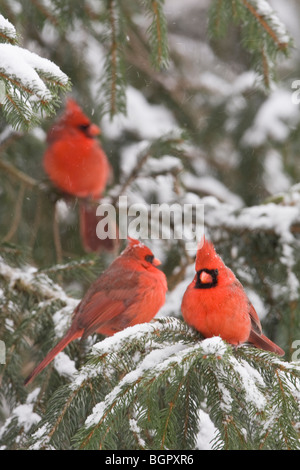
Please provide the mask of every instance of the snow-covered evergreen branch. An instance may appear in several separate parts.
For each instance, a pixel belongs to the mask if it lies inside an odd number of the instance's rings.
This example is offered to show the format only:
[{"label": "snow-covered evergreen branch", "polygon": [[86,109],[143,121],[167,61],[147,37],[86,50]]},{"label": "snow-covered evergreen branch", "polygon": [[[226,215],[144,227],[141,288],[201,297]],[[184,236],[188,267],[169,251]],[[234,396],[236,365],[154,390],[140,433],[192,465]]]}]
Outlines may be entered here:
[{"label": "snow-covered evergreen branch", "polygon": [[14,27],[0,15],[0,33],[2,38],[11,44],[4,43],[0,44],[0,78],[2,82],[1,97],[2,111],[6,119],[15,129],[22,128],[27,128],[39,122],[41,113],[45,112],[49,114],[54,113],[56,107],[58,103],[58,93],[60,90],[65,92],[70,89],[70,82],[68,77],[53,62],[17,45],[17,37]]},{"label": "snow-covered evergreen branch", "polygon": [[[167,317],[142,325],[137,325],[94,345],[90,360],[75,376],[71,383],[58,390],[51,400],[46,413],[29,443],[31,448],[61,448],[63,434],[66,447],[73,443],[74,448],[95,449],[110,449],[131,444],[132,448],[159,449],[194,448],[196,435],[191,429],[201,425],[198,418],[200,409],[209,414],[215,428],[215,448],[231,448],[248,449],[255,448],[263,437],[263,448],[298,448],[297,431],[294,424],[299,418],[299,406],[297,395],[300,383],[300,372],[299,365],[282,361],[271,354],[243,346],[235,352],[218,337],[200,341],[200,337],[179,320]],[[140,434],[136,440],[136,429]],[[78,418],[84,419],[84,425]],[[98,397],[96,406],[94,401]]]},{"label": "snow-covered evergreen branch", "polygon": [[284,24],[280,20],[275,12],[270,5],[267,0],[241,0],[229,2],[222,0],[214,0],[211,7],[210,24],[210,32],[213,37],[224,36],[229,25],[233,20],[235,24],[243,26],[240,31],[244,48],[251,53],[252,65],[258,73],[262,76],[264,85],[269,89],[273,79],[274,73],[274,65],[277,55],[282,54],[286,55],[290,52],[291,40]]}]

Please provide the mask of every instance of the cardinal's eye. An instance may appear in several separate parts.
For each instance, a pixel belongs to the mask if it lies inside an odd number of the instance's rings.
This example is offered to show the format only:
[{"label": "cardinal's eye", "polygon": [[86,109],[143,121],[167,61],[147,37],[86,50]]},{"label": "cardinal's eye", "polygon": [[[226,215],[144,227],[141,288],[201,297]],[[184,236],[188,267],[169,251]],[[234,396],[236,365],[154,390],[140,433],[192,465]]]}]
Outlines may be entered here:
[{"label": "cardinal's eye", "polygon": [[154,257],[154,255],[146,255],[145,258],[146,261],[150,263],[153,263]]},{"label": "cardinal's eye", "polygon": [[81,131],[85,132],[89,129],[90,125],[91,124],[81,124],[83,125],[79,125],[78,127]]}]

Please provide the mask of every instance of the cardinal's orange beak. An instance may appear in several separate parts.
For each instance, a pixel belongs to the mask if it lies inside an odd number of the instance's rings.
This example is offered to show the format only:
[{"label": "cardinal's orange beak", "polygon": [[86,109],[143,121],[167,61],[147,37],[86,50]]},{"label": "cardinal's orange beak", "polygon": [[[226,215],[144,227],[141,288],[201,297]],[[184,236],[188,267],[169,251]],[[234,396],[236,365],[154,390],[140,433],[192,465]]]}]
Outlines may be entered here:
[{"label": "cardinal's orange beak", "polygon": [[154,258],[152,263],[154,266],[158,266],[161,265],[161,261],[159,259],[155,258]]},{"label": "cardinal's orange beak", "polygon": [[90,137],[94,137],[101,134],[101,130],[100,129],[97,125],[93,124],[91,124],[88,129],[88,135],[89,133]]},{"label": "cardinal's orange beak", "polygon": [[200,274],[200,279],[203,284],[211,283],[212,281],[212,276],[208,273],[204,271]]}]

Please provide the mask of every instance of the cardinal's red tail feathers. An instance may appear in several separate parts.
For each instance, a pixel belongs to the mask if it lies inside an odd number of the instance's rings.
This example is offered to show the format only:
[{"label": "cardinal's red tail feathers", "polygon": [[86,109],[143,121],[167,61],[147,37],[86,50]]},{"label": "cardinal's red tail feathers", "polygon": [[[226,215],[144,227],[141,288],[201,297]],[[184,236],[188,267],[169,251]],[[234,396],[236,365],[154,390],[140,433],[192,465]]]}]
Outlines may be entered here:
[{"label": "cardinal's red tail feathers", "polygon": [[285,352],[278,346],[269,339],[264,335],[263,334],[259,335],[259,334],[252,330],[251,331],[248,341],[255,346],[261,349],[268,351],[273,352],[279,355],[280,356],[284,356]]},{"label": "cardinal's red tail feathers", "polygon": [[[80,229],[81,239],[83,247],[86,252],[100,252],[104,250],[107,251],[113,251],[117,249],[119,244],[118,229],[115,220],[109,219],[109,214],[102,216],[96,215],[97,206],[94,202],[80,201]],[[99,238],[97,234],[97,226],[99,222],[101,228],[104,223],[110,226],[103,226],[103,231],[108,232],[109,236],[103,239]]]},{"label": "cardinal's red tail feathers", "polygon": [[77,331],[76,333],[72,332],[68,332],[59,342],[46,356],[36,367],[29,375],[24,381],[24,385],[26,385],[33,381],[36,376],[54,359],[56,355],[60,352],[73,340],[80,336]]}]

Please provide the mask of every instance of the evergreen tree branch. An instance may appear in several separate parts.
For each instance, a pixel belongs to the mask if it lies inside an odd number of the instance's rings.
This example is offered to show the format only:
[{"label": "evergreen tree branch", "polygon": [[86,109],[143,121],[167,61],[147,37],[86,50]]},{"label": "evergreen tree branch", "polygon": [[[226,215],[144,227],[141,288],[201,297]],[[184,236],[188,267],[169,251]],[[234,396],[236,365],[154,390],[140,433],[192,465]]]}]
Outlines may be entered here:
[{"label": "evergreen tree branch", "polygon": [[268,59],[265,53],[264,49],[263,48],[261,52],[262,58],[262,66],[264,82],[265,85],[268,89],[270,86],[270,69]]},{"label": "evergreen tree branch", "polygon": [[14,27],[0,15],[0,33],[2,30],[2,38],[6,38],[9,44],[5,43],[0,44],[0,55],[1,59],[0,76],[5,87],[5,91],[1,97],[2,111],[8,122],[16,129],[20,127],[27,129],[32,125],[40,122],[40,118],[39,113],[45,112],[53,114],[58,103],[58,92],[61,91],[67,92],[70,88],[70,80],[54,63],[16,45],[18,39]]},{"label": "evergreen tree branch", "polygon": [[110,51],[111,69],[111,86],[110,101],[111,99],[110,106],[110,112],[111,116],[117,113],[117,107],[116,103],[117,101],[116,97],[117,89],[117,79],[118,75],[117,68],[117,45],[116,26],[115,22],[116,22],[114,15],[115,15],[114,8],[114,0],[109,0],[109,4],[108,8],[109,12],[109,18],[111,29],[111,47]]},{"label": "evergreen tree branch", "polygon": [[15,27],[6,19],[0,14],[0,41],[7,42],[11,43],[9,44],[14,44],[18,43],[19,39],[16,32]]},{"label": "evergreen tree branch", "polygon": [[121,113],[125,114],[126,110],[126,98],[125,94],[126,86],[126,79],[124,67],[124,46],[126,42],[124,34],[124,28],[121,7],[115,0],[108,0],[107,7],[107,11],[104,17],[106,33],[100,37],[107,51],[104,64],[102,77],[100,79],[99,91],[100,101],[100,105],[102,109],[102,114],[109,114],[111,118],[117,113]]},{"label": "evergreen tree branch", "polygon": [[224,36],[228,28],[229,23],[233,20],[237,24],[242,25],[241,32],[243,42],[243,46],[252,54],[252,61],[257,70],[262,74],[266,88],[270,87],[274,66],[275,59],[279,53],[286,55],[290,52],[291,40],[284,26],[279,19],[266,0],[242,0],[227,2],[220,0],[214,0],[211,7],[210,14],[210,24],[209,28],[211,36],[216,38]]},{"label": "evergreen tree branch", "polygon": [[60,300],[65,302],[65,303],[75,307],[77,301],[66,295],[62,288],[56,284],[42,272],[40,272],[35,268],[29,269],[28,271],[24,268],[13,267],[6,264],[4,260],[0,258],[0,276],[9,284],[11,288],[17,288],[33,295],[37,297],[41,296],[46,300]]},{"label": "evergreen tree branch", "polygon": [[16,199],[15,210],[15,212],[12,224],[8,232],[4,237],[1,242],[6,242],[10,241],[16,232],[18,228],[20,221],[22,217],[22,210],[23,202],[25,194],[25,185],[24,183],[20,185],[17,201]]},{"label": "evergreen tree branch", "polygon": [[163,12],[163,8],[164,0],[144,0],[144,4],[147,9],[148,14],[152,21],[148,29],[150,44],[152,51],[151,58],[152,56],[152,63],[155,68],[159,69],[167,67],[169,58],[168,52],[167,35],[167,29],[166,20]]},{"label": "evergreen tree branch", "polygon": [[[71,383],[63,387],[53,396],[45,416],[40,423],[31,443],[31,448],[60,446],[60,436],[81,401],[73,397],[85,397],[85,425],[81,425],[77,418],[68,434],[75,448],[92,449],[108,449],[118,445],[120,427],[126,426],[129,441],[148,449],[193,448],[195,436],[191,431],[194,427],[197,413],[204,401],[218,432],[215,439],[215,448],[240,449],[254,448],[263,439],[265,449],[280,445],[281,448],[298,448],[300,443],[296,439],[293,425],[299,412],[295,391],[300,385],[300,365],[285,363],[270,353],[247,347],[240,348],[235,352],[217,337],[197,342],[197,334],[180,321],[170,318],[161,318],[149,324],[135,326],[95,344],[90,359]],[[96,406],[90,396],[90,391],[97,391],[98,399]],[[128,424],[134,415],[134,426]],[[67,412],[69,417],[62,427]]]},{"label": "evergreen tree branch", "polygon": [[[249,11],[262,27],[271,38],[274,43],[278,48],[278,49],[286,52],[290,44],[289,40],[283,40],[276,30],[274,26],[273,27],[263,15],[259,13],[259,12],[250,1],[246,0],[241,0],[246,9]],[[257,0],[253,3],[257,5]]]},{"label": "evergreen tree branch", "polygon": [[[156,139],[149,143],[149,144],[145,150],[143,150],[137,158],[137,162],[129,174],[125,178],[120,187],[116,196],[113,196],[113,204],[116,204],[120,196],[122,196],[130,186],[138,177],[150,157],[159,158],[169,154],[176,156],[180,156],[183,158],[184,154],[183,150],[181,146],[184,141],[183,135],[176,137],[178,136],[165,135],[158,139]],[[170,172],[170,168],[168,168],[168,172]],[[154,175],[157,176],[157,173]]]},{"label": "evergreen tree branch", "polygon": [[47,20],[55,26],[58,26],[58,20],[57,15],[53,14],[55,13],[49,9],[45,4],[41,4],[39,0],[30,0],[31,2],[40,12]]},{"label": "evergreen tree branch", "polygon": [[12,176],[16,179],[22,184],[30,188],[38,188],[42,190],[43,189],[43,185],[39,182],[30,176],[26,174],[22,171],[16,168],[15,166],[8,162],[0,158],[0,168],[8,174]]}]

